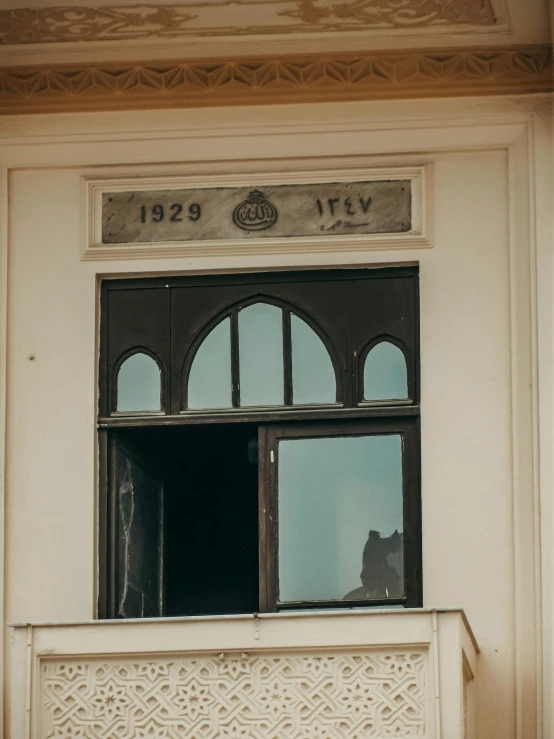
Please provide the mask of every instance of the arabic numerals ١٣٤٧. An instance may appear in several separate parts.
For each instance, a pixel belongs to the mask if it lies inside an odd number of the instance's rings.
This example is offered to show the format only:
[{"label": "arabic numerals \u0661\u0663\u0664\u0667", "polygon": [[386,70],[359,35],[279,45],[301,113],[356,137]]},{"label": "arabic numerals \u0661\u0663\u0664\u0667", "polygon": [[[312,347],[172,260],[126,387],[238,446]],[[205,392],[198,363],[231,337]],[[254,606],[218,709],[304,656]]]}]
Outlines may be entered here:
[{"label": "arabic numerals \u0661\u0663\u0664\u0667", "polygon": [[360,196],[355,198],[348,197],[344,198],[339,197],[322,200],[318,198],[316,202],[320,217],[327,215],[333,216],[337,215],[354,216],[361,213],[367,214],[372,204],[372,197],[364,198]]}]

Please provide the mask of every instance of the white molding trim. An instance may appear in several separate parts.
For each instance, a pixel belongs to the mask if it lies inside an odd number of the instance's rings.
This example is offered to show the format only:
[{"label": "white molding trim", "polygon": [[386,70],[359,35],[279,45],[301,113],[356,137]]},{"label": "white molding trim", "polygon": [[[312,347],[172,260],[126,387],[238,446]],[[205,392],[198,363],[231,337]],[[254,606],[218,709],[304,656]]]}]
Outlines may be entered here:
[{"label": "white molding trim", "polygon": [[[510,312],[512,391],[512,482],[514,533],[515,618],[516,692],[516,739],[538,738],[542,737],[540,711],[533,711],[533,702],[538,709],[542,679],[541,626],[536,616],[541,613],[541,591],[540,526],[538,476],[539,423],[537,398],[538,386],[537,342],[536,241],[535,209],[533,199],[534,160],[529,155],[533,147],[533,119],[530,118],[521,136],[514,140],[508,149],[510,188],[509,194],[510,282]],[[531,536],[534,545],[526,549],[523,544]]]},{"label": "white molding trim", "polygon": [[[5,499],[6,477],[7,411],[7,320],[8,298],[8,256],[9,234],[9,170],[5,157],[5,152],[0,148],[0,601],[3,606],[0,610],[0,633],[5,634],[4,626],[5,576],[6,567],[5,556]],[[0,687],[4,687],[5,680],[4,643],[4,637],[0,642]],[[0,736],[5,736],[5,712],[0,710]]]},{"label": "white molding trim", "polygon": [[[336,169],[320,169],[286,172],[249,173],[145,177],[127,176],[102,178],[84,177],[86,203],[85,242],[82,255],[83,260],[101,260],[212,256],[227,255],[235,256],[265,254],[303,254],[342,251],[348,252],[381,249],[407,249],[431,247],[433,243],[433,166],[429,163],[422,166],[412,167]],[[169,190],[200,188],[283,185],[390,180],[409,180],[412,184],[412,228],[409,232],[317,237],[296,237],[202,240],[169,242],[135,242],[127,244],[102,244],[102,196],[106,192]]]}]

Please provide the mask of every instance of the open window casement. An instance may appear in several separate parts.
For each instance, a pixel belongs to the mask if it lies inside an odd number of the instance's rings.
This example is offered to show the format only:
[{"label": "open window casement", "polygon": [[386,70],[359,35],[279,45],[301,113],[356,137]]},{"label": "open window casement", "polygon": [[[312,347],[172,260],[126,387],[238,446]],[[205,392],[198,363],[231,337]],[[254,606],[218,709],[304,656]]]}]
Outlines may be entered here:
[{"label": "open window casement", "polygon": [[100,535],[101,588],[100,615],[122,618],[255,612],[295,608],[388,605],[421,606],[421,540],[419,470],[418,307],[417,269],[411,268],[210,276],[153,280],[106,280],[102,286],[100,428],[102,455]]}]

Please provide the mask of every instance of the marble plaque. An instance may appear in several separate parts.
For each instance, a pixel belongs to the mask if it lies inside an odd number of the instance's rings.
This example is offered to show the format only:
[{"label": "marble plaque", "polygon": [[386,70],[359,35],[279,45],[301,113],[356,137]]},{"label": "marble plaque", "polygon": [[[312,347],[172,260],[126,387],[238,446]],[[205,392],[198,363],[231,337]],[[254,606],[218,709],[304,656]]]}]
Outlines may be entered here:
[{"label": "marble plaque", "polygon": [[108,192],[102,193],[102,244],[117,244],[202,241],[209,240],[297,237],[318,237],[359,234],[391,234],[409,232],[412,227],[412,204],[411,179],[397,180],[291,185]]}]

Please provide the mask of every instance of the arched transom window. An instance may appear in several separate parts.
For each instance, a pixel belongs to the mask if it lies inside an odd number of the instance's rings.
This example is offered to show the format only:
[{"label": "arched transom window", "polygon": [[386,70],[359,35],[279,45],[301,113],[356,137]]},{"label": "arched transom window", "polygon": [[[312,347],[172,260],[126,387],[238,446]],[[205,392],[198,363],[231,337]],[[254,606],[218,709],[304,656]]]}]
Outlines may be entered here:
[{"label": "arched transom window", "polygon": [[291,309],[261,301],[237,308],[216,323],[201,340],[195,350],[188,374],[187,393],[187,409],[194,410],[333,404],[337,402],[337,383],[332,359],[324,341],[315,329]]}]

